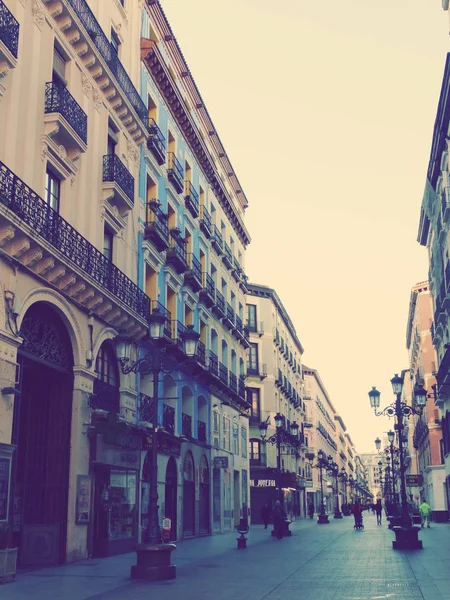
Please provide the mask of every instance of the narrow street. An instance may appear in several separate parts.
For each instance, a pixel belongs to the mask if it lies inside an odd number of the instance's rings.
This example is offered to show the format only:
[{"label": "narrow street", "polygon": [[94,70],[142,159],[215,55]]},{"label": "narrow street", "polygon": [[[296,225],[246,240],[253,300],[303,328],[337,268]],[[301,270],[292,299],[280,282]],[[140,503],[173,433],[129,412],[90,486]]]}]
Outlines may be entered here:
[{"label": "narrow street", "polygon": [[384,599],[397,600],[421,599],[430,600],[450,600],[450,524],[434,524],[420,533],[424,547],[423,551],[399,552],[392,550],[393,535],[384,522],[382,527],[377,527],[375,516],[365,514],[365,531],[354,531],[352,517],[337,521],[331,518],[329,525],[318,526],[315,520],[299,521],[292,526],[293,536],[279,541],[261,526],[254,526],[248,536],[248,548],[240,551],[236,550],[235,534],[196,539],[179,543],[172,560],[177,566],[177,580],[155,583],[134,582],[129,579],[129,572],[135,556],[131,554],[105,559],[88,560],[69,566],[18,573],[16,582],[0,586],[0,599],[5,600],[73,600],[104,599],[137,600],[149,598],[164,600],[179,598],[186,600],[298,600],[380,600]]}]

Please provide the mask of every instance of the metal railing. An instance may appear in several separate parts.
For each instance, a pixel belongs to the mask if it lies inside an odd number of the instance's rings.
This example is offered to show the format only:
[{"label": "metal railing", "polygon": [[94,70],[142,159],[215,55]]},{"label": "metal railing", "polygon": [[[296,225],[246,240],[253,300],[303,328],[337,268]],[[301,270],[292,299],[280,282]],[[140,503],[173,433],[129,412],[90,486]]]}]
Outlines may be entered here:
[{"label": "metal railing", "polygon": [[221,292],[219,292],[216,288],[216,305],[219,310],[225,315],[225,299]]},{"label": "metal railing", "polygon": [[206,429],[206,423],[200,420],[197,421],[198,429],[198,441],[205,443],[207,442]]},{"label": "metal railing", "polygon": [[180,321],[176,320],[172,320],[171,325],[171,337],[172,341],[176,343],[181,350],[184,348],[183,343],[182,335],[186,329],[184,325]]},{"label": "metal railing", "polygon": [[228,369],[224,364],[220,363],[219,364],[219,377],[222,383],[226,385],[228,385]]},{"label": "metal railing", "polygon": [[134,203],[134,178],[117,155],[103,155],[103,182],[113,182],[117,183],[129,199]]},{"label": "metal railing", "polygon": [[208,236],[212,235],[212,222],[210,214],[207,209],[206,206],[202,205],[201,207],[200,205],[200,224],[205,232]]},{"label": "metal railing", "polygon": [[197,361],[201,363],[204,366],[206,366],[206,347],[204,343],[200,341],[198,341],[197,352],[196,357]]},{"label": "metal railing", "polygon": [[177,260],[182,268],[186,270],[188,266],[187,263],[187,257],[186,244],[184,240],[177,235],[173,235],[173,229],[170,232],[170,251],[174,256]]},{"label": "metal railing", "polygon": [[156,416],[155,405],[154,399],[143,393],[140,393],[139,404],[139,414],[140,420],[150,423],[155,424],[156,420]]},{"label": "metal railing", "polygon": [[147,109],[143,101],[118,57],[117,53],[106,36],[91,10],[86,0],[67,0],[75,11],[90,37],[122,89],[130,103],[143,123],[146,123],[147,117]]},{"label": "metal railing", "polygon": [[175,431],[175,408],[168,405],[164,403],[163,410],[163,426],[165,430],[174,435]]},{"label": "metal railing", "polygon": [[170,179],[178,192],[181,192],[183,188],[183,181],[184,175],[182,166],[173,152],[168,152],[168,168],[167,170],[169,179]]},{"label": "metal railing", "polygon": [[85,144],[87,144],[87,116],[80,106],[64,85],[54,82],[47,82],[45,86],[45,114],[58,113],[65,118],[68,123]]},{"label": "metal railing", "polygon": [[145,319],[150,316],[150,298],[119,269],[42,199],[0,161],[0,201],[5,205],[40,236],[53,246],[78,268],[91,277],[100,286],[115,296],[129,308]]},{"label": "metal railing", "polygon": [[227,302],[226,305],[226,316],[228,321],[234,325],[235,323],[235,313],[231,305]]},{"label": "metal railing", "polygon": [[212,278],[208,273],[204,272],[202,274],[202,281],[203,289],[205,289],[209,296],[214,300],[215,300],[215,296],[216,288],[215,284]]},{"label": "metal railing", "polygon": [[188,253],[187,256],[187,261],[191,271],[193,275],[197,280],[200,285],[202,284],[202,270],[200,261],[197,258],[193,253]]},{"label": "metal railing", "polygon": [[166,151],[165,138],[158,126],[153,118],[149,118],[147,122],[147,128],[149,133],[149,137],[147,141],[147,145],[148,149],[152,151],[157,159],[159,164],[163,164],[165,161],[165,155]]},{"label": "metal railing", "polygon": [[237,393],[238,389],[238,382],[237,377],[234,373],[230,371],[229,374],[229,387],[232,392]]},{"label": "metal railing", "polygon": [[156,200],[147,201],[147,207],[145,228],[149,227],[155,231],[161,239],[165,242],[168,247],[169,243],[169,239],[168,216],[160,209],[160,203]]},{"label": "metal railing", "polygon": [[155,301],[151,301],[151,308],[152,312],[157,311],[165,317],[163,335],[168,339],[172,339],[172,323],[171,312],[164,307],[159,301],[153,300]]},{"label": "metal railing", "polygon": [[195,190],[190,181],[185,181],[185,202],[188,209],[190,210],[194,217],[199,217],[199,196],[197,191]]},{"label": "metal railing", "polygon": [[228,261],[229,267],[232,267],[233,265],[233,257],[231,249],[229,245],[228,245],[225,241],[223,245],[224,247],[224,258]]},{"label": "metal railing", "polygon": [[213,351],[209,350],[210,351],[207,351],[208,364],[208,368],[209,372],[218,377],[219,371],[219,364],[218,357]]},{"label": "metal railing", "polygon": [[14,56],[16,58],[18,58],[18,51],[19,31],[20,27],[18,22],[6,6],[2,0],[0,0],[0,39]]},{"label": "metal railing", "polygon": [[187,414],[183,412],[182,415],[182,435],[189,438],[192,438],[192,416]]}]

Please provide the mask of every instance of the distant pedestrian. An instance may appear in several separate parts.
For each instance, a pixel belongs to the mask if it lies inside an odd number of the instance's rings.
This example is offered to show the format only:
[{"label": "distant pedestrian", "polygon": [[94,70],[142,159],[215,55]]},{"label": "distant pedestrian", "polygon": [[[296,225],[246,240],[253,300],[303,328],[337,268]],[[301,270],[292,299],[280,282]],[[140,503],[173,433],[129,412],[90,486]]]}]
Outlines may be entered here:
[{"label": "distant pedestrian", "polygon": [[315,508],[313,503],[310,503],[308,507],[308,514],[311,519],[314,517]]},{"label": "distant pedestrian", "polygon": [[358,501],[356,499],[353,505],[353,511],[355,526],[355,528],[359,528],[362,527],[362,510],[361,506]]},{"label": "distant pedestrian", "polygon": [[382,500],[378,499],[375,505],[375,510],[377,518],[377,525],[381,525],[382,523],[382,506],[381,501]]},{"label": "distant pedestrian", "polygon": [[431,509],[430,505],[426,502],[425,498],[420,506],[421,521],[421,525],[422,529],[424,527],[424,523],[427,522],[427,527],[430,528],[430,515]]},{"label": "distant pedestrian", "polygon": [[262,508],[261,511],[261,516],[264,524],[264,528],[267,530],[270,517],[270,508],[268,503],[265,503]]},{"label": "distant pedestrian", "polygon": [[273,514],[274,532],[278,539],[282,539],[283,535],[284,523],[286,518],[286,514],[279,500],[277,500],[274,507]]}]

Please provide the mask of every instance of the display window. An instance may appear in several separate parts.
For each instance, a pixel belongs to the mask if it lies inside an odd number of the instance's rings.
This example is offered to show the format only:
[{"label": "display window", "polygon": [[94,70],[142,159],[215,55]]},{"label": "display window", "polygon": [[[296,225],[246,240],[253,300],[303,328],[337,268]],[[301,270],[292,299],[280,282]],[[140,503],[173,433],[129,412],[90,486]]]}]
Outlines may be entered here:
[{"label": "display window", "polygon": [[100,538],[111,540],[131,538],[136,535],[137,513],[136,497],[137,483],[137,471],[115,468],[110,469],[102,469],[98,476],[99,490],[100,492],[99,529],[98,533]]}]

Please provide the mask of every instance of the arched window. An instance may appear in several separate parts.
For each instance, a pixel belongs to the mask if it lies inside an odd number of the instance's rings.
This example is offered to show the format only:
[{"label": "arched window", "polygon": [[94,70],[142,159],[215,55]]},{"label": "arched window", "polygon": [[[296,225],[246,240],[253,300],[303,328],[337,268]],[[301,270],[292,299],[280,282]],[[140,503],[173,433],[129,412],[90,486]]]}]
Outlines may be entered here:
[{"label": "arched window", "polygon": [[98,353],[96,361],[96,368],[97,378],[103,382],[114,387],[119,387],[119,376],[116,356],[111,344],[105,341],[102,345]]}]

